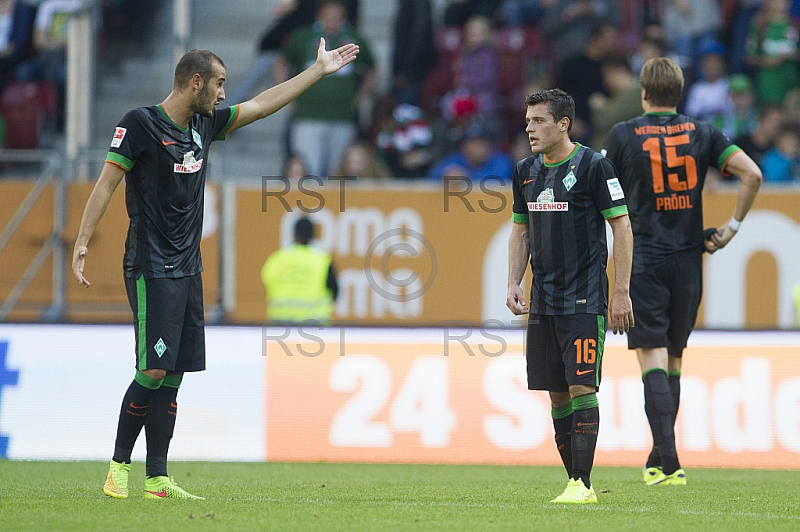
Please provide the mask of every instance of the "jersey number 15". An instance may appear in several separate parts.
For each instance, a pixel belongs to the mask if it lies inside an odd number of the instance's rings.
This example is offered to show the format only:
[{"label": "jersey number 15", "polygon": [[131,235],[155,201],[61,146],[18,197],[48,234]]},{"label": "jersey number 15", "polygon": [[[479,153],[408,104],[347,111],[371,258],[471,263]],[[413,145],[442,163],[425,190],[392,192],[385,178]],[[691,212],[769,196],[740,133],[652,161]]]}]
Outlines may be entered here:
[{"label": "jersey number 15", "polygon": [[[668,179],[669,187],[673,192],[692,190],[697,184],[696,160],[690,155],[677,156],[676,146],[687,145],[691,142],[689,136],[684,134],[670,137],[664,137],[664,141],[667,167],[676,169],[681,167],[685,167],[686,181],[680,180],[678,173],[668,173]],[[661,151],[661,137],[651,137],[642,144],[643,150],[649,152],[654,194],[665,193],[665,185],[663,165]]]}]

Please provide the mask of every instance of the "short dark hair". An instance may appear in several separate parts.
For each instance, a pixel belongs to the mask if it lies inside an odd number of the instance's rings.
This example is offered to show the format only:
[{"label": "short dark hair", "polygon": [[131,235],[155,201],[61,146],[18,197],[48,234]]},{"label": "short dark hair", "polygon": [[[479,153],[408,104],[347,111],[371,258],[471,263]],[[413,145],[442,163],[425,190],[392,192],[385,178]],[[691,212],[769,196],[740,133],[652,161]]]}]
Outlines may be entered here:
[{"label": "short dark hair", "polygon": [[200,74],[201,78],[207,82],[213,74],[213,67],[216,62],[225,69],[224,61],[215,54],[208,50],[194,49],[183,55],[176,66],[174,77],[174,88],[180,88],[187,84],[194,74]]},{"label": "short dark hair", "polygon": [[336,5],[342,7],[349,14],[348,6],[344,0],[319,0],[316,5],[316,13],[319,14],[323,9],[330,5]]},{"label": "short dark hair", "polygon": [[645,91],[648,103],[658,107],[677,107],[682,95],[684,84],[684,77],[680,66],[674,60],[664,57],[656,57],[648,60],[644,65],[640,74],[640,82]]},{"label": "short dark hair", "polygon": [[304,244],[308,244],[313,239],[314,225],[308,217],[302,217],[295,223],[294,232],[295,241]]},{"label": "short dark hair", "polygon": [[571,95],[560,89],[556,88],[535,92],[528,95],[525,100],[526,107],[528,107],[544,103],[548,104],[549,113],[553,116],[555,122],[565,117],[569,119],[568,132],[570,132],[574,121],[575,111],[575,104]]}]

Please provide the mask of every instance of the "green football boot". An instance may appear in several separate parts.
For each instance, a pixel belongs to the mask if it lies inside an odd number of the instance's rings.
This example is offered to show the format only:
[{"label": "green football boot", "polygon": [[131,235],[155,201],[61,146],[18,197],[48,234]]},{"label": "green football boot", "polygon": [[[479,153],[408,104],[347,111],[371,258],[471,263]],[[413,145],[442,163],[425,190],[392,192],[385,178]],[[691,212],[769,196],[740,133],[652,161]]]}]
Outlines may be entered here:
[{"label": "green football boot", "polygon": [[204,497],[194,495],[187,492],[178,486],[171,477],[161,476],[146,478],[143,497],[146,499],[166,499],[170,498],[177,499],[206,500]]},{"label": "green football boot", "polygon": [[103,487],[103,492],[108,496],[113,498],[124,499],[128,497],[128,480],[131,463],[119,463],[111,460],[109,469],[105,483]]}]

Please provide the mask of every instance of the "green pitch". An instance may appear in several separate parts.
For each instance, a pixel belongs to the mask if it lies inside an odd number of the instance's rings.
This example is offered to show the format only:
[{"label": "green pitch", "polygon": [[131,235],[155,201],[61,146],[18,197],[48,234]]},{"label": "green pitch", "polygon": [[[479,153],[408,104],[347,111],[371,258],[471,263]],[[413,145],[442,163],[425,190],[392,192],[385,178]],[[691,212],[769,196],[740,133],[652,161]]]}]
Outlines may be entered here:
[{"label": "green pitch", "polygon": [[652,529],[699,531],[755,531],[800,530],[800,472],[774,472],[743,470],[687,470],[689,486],[645,487],[638,468],[596,468],[592,478],[600,504],[583,507],[564,507],[548,503],[566,487],[566,476],[561,468],[549,467],[242,463],[171,463],[170,472],[187,491],[207,497],[207,501],[145,500],[140,496],[145,472],[142,464],[133,463],[129,500],[112,500],[101,494],[108,464],[93,462],[0,462],[0,531],[81,531],[96,530],[139,531],[250,530],[413,530],[535,530],[638,531]]}]

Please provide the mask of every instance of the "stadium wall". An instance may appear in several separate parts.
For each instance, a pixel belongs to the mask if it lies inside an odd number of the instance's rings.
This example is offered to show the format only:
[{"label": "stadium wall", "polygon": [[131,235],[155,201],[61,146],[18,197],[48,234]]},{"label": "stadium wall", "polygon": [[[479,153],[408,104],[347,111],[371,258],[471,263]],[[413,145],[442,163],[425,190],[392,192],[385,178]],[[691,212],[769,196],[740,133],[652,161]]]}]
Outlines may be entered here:
[{"label": "stadium wall", "polygon": [[[291,241],[292,222],[305,211],[319,224],[317,245],[331,252],[340,276],[341,295],[334,312],[338,322],[377,326],[437,326],[456,321],[476,326],[486,323],[510,323],[511,315],[505,307],[508,235],[510,231],[511,187],[491,180],[467,187],[465,183],[406,185],[339,181],[309,182],[289,186],[266,179],[262,190],[233,185],[228,198],[229,189],[209,184],[206,191],[206,214],[202,246],[206,309],[220,307],[222,270],[232,281],[224,314],[227,324],[260,324],[265,314],[265,299],[259,271],[269,254]],[[720,329],[795,329],[798,324],[792,290],[800,281],[800,189],[764,189],[731,246],[717,254],[705,257],[705,288],[697,327]],[[82,322],[128,322],[130,318],[121,273],[121,262],[127,225],[123,192],[118,190],[93,238],[85,274],[93,284],[89,291],[72,282],[67,282],[67,320]],[[0,300],[4,300],[52,230],[52,191],[48,189],[0,256]],[[15,321],[37,321],[52,292],[52,267],[49,261],[25,292],[18,308],[8,317]],[[92,183],[78,183],[68,186],[67,227],[64,236],[68,259]],[[735,192],[728,189],[704,195],[705,225],[721,225],[729,220],[736,201]],[[33,184],[25,182],[0,182],[0,226],[4,226]],[[222,252],[221,223],[231,223],[234,242]],[[388,231],[403,228],[409,232],[404,236],[392,236]],[[73,279],[67,263],[64,277]],[[228,212],[221,211],[223,204],[232,206]]]},{"label": "stadium wall", "polygon": [[[208,370],[185,377],[179,397],[179,416],[170,456],[177,460],[310,461],[514,464],[551,465],[560,463],[552,441],[552,426],[546,393],[526,391],[522,331],[514,330],[449,328],[401,329],[367,328],[293,329],[246,327],[207,327]],[[116,325],[0,325],[0,459],[109,459],[121,397],[134,374],[133,327]],[[700,333],[695,333],[685,354],[681,407],[676,430],[683,465],[690,467],[800,469],[800,332]],[[640,466],[649,451],[650,438],[643,410],[642,385],[634,353],[625,349],[624,337],[609,335],[603,361],[603,379],[600,395],[602,425],[596,463],[606,465]],[[145,443],[140,440],[133,458],[142,460]]]}]

